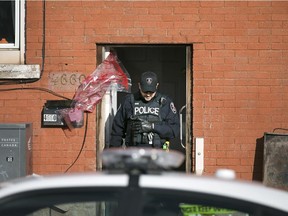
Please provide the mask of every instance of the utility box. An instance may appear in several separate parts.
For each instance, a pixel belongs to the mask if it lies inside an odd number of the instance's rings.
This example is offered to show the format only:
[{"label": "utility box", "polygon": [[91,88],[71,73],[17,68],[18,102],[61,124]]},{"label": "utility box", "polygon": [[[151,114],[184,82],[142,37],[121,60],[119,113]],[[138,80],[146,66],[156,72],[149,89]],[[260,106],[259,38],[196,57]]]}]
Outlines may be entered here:
[{"label": "utility box", "polygon": [[[72,107],[73,101],[71,100],[48,100],[45,104],[42,110],[41,115],[41,127],[46,128],[59,128],[57,127],[63,128],[68,127],[79,128],[83,126],[83,124],[84,112],[79,110],[77,113],[80,115],[79,121],[68,121],[71,119],[67,118],[68,115],[61,115],[60,112],[61,111],[69,109]],[[72,114],[75,113],[76,112],[72,112]],[[67,117],[62,117],[65,116]]]},{"label": "utility box", "polygon": [[263,182],[265,185],[281,189],[288,190],[288,134],[265,133],[264,136],[264,175]]},{"label": "utility box", "polygon": [[61,116],[59,112],[60,110],[70,108],[71,106],[72,101],[70,100],[50,100],[46,102],[42,110],[41,117],[41,126],[44,127],[65,127],[67,126],[65,121],[64,120]]},{"label": "utility box", "polygon": [[20,124],[14,123],[8,124],[0,124],[0,182],[1,182],[32,174],[32,123],[18,123]]}]

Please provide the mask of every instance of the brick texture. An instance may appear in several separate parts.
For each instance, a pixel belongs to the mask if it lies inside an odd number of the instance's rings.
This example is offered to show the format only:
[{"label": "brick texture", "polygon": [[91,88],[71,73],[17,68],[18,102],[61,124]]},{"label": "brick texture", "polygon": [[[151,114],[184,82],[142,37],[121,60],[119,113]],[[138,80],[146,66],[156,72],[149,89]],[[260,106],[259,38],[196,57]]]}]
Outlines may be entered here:
[{"label": "brick texture", "polygon": [[[214,173],[217,168],[227,167],[235,170],[239,178],[252,180],[262,180],[263,150],[256,145],[265,132],[271,132],[275,128],[288,128],[288,82],[287,78],[288,46],[288,2],[278,1],[168,1],[46,1],[46,41],[45,67],[40,81],[22,86],[36,88],[36,90],[26,90],[6,91],[0,94],[0,122],[32,122],[34,135],[34,172],[40,174],[64,172],[74,160],[80,150],[85,128],[72,131],[64,131],[60,129],[45,129],[40,127],[40,115],[42,107],[46,100],[60,99],[56,96],[37,89],[39,87],[48,88],[49,73],[55,72],[89,74],[96,68],[96,43],[147,43],[193,44],[193,93],[193,126],[192,137],[205,137],[205,168],[204,173],[208,175]],[[42,64],[42,36],[43,18],[41,1],[27,1],[26,46],[26,64]],[[82,153],[77,162],[69,171],[80,171],[95,170],[96,153],[95,114],[91,113],[89,119],[87,140]],[[59,88],[58,94],[72,99],[75,89],[63,91]],[[19,86],[4,86],[10,88]]]}]

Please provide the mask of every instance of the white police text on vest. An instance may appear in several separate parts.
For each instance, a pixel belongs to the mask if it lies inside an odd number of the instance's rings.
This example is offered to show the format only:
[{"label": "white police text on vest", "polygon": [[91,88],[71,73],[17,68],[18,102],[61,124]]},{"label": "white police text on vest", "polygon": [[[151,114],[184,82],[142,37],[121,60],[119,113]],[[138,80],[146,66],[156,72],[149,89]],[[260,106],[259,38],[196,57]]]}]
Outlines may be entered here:
[{"label": "white police text on vest", "polygon": [[143,106],[145,107],[135,107],[135,115],[149,114],[158,115],[159,115],[159,109],[158,107],[154,108],[156,107],[147,107]]}]

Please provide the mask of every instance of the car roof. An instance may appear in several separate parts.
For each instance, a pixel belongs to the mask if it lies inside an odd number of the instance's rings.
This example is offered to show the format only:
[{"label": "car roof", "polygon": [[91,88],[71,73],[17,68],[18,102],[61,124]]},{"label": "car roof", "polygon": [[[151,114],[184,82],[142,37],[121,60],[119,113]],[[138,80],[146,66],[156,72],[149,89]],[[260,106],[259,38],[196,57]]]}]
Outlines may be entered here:
[{"label": "car roof", "polygon": [[220,196],[225,197],[252,202],[267,206],[278,208],[288,212],[288,192],[281,190],[265,186],[259,182],[251,182],[240,180],[232,179],[220,179],[213,176],[200,176],[183,174],[171,175],[171,172],[160,176],[152,175],[143,176],[143,178],[140,178],[140,187],[157,188],[184,191],[191,191],[200,193]]},{"label": "car roof", "polygon": [[[163,151],[146,151],[135,150],[129,151],[110,151],[102,158],[108,168],[104,171],[60,174],[40,176],[36,175],[29,176],[5,182],[0,185],[0,210],[7,211],[18,206],[24,209],[26,203],[37,199],[37,192],[41,193],[43,203],[48,192],[49,196],[55,194],[62,195],[75,193],[79,195],[79,190],[83,196],[89,195],[100,199],[103,194],[108,194],[121,191],[129,197],[137,192],[137,198],[144,190],[148,195],[151,191],[154,197],[159,195],[161,201],[161,194],[166,194],[165,199],[170,196],[188,203],[192,201],[210,205],[219,204],[218,206],[227,207],[233,206],[239,210],[246,210],[243,206],[250,206],[252,212],[258,211],[259,207],[266,209],[275,209],[282,212],[279,214],[288,213],[288,192],[283,190],[268,187],[259,182],[244,181],[231,178],[224,178],[213,176],[199,176],[182,172],[167,171],[168,166],[175,167],[175,164],[181,164],[178,153],[163,153]],[[244,205],[236,207],[238,201]],[[54,201],[49,200],[50,204],[54,205]],[[137,200],[134,200],[134,204],[138,205]],[[44,204],[39,201],[38,206]],[[11,204],[14,199],[17,202]]]},{"label": "car roof", "polygon": [[[231,180],[221,179],[210,176],[197,176],[193,174],[188,174],[176,172],[163,172],[160,174],[139,174],[139,188],[146,188],[176,191],[196,192],[198,193],[214,195],[241,200],[243,200],[280,209],[288,212],[288,207],[287,203],[288,199],[288,192],[277,189],[266,187],[260,183],[236,180]],[[0,199],[17,194],[46,189],[75,188],[86,188],[93,187],[97,188],[110,187],[124,188],[129,186],[129,174],[122,173],[112,174],[105,172],[100,172],[98,173],[85,173],[53,175],[46,176],[22,178],[15,181],[11,181],[1,184]]]}]

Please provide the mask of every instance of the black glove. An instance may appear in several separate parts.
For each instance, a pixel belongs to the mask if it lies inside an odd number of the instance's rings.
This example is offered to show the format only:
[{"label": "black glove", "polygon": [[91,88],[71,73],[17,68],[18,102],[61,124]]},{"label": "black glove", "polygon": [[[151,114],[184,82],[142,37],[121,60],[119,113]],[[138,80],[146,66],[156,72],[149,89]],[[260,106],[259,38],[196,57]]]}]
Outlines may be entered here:
[{"label": "black glove", "polygon": [[134,130],[139,132],[142,133],[147,133],[151,132],[154,128],[154,124],[145,120],[140,120],[142,121],[138,121],[134,122],[133,126]]}]

